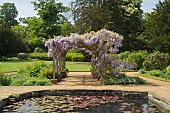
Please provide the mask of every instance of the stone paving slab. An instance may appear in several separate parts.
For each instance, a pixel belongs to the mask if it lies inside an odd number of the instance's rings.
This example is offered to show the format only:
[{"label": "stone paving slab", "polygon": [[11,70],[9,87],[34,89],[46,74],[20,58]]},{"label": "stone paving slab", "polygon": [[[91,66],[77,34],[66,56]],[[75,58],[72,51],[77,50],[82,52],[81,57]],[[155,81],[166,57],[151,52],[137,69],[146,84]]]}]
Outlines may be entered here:
[{"label": "stone paving slab", "polygon": [[[71,90],[78,89],[97,90],[116,90],[133,91],[141,91],[148,92],[154,97],[169,104],[170,104],[170,82],[165,82],[144,77],[141,77],[149,82],[149,84],[143,85],[120,85],[104,86],[100,85],[99,81],[98,81],[95,79],[93,79],[89,72],[70,72],[68,78],[64,78],[63,82],[56,84],[58,85],[48,86],[0,86],[0,100],[6,98],[11,95],[18,94],[20,94],[33,91],[48,90],[52,89],[59,90]],[[137,76],[137,73],[135,72],[128,72],[125,74],[132,76]],[[85,74],[85,83],[83,82],[84,76]]]}]

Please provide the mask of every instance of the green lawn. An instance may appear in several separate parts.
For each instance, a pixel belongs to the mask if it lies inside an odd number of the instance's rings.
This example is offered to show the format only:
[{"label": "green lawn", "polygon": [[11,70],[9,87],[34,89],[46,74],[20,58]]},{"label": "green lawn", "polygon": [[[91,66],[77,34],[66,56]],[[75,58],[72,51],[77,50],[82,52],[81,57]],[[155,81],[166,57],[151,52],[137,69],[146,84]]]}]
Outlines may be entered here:
[{"label": "green lawn", "polygon": [[[35,63],[35,60],[34,62],[32,61],[16,61],[14,62],[0,62],[0,71],[1,73],[8,72],[14,72],[19,71],[22,67],[23,69],[32,64]],[[90,71],[90,67],[91,67],[90,63],[82,62],[81,63],[77,62],[66,62],[66,66],[69,70],[70,71]],[[52,64],[52,61],[44,61],[48,64]],[[36,61],[36,62],[40,62],[41,61]]]}]

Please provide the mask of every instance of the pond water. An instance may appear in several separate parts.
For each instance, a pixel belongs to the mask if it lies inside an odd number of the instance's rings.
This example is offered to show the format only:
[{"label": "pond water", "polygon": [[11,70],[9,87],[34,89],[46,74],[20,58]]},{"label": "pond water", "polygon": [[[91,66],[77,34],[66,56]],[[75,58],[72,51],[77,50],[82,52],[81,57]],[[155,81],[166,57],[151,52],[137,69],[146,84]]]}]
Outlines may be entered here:
[{"label": "pond water", "polygon": [[21,100],[23,101],[16,102],[4,107],[3,108],[0,112],[5,113],[11,113],[15,112],[20,113],[143,113],[141,112],[155,113],[160,112],[157,108],[153,107],[151,107],[145,102],[147,101],[129,99],[119,96],[94,96],[68,95],[65,95],[61,96],[47,96],[37,97]]}]

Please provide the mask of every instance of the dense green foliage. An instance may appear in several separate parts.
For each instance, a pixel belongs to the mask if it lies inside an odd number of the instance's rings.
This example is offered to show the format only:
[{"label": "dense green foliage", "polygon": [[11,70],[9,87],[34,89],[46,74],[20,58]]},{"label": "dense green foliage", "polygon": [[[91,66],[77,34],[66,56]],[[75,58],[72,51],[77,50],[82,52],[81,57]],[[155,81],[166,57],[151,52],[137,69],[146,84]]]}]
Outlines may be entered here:
[{"label": "dense green foliage", "polygon": [[1,75],[0,78],[0,85],[7,86],[9,85],[14,86],[37,86],[52,85],[50,80],[48,79],[51,78],[52,74],[52,69],[49,68],[49,66],[42,62],[39,63],[37,63],[29,66],[25,69],[21,69],[16,75]]},{"label": "dense green foliage", "polygon": [[10,85],[12,80],[11,79],[9,76],[6,76],[0,73],[0,86],[9,86]]},{"label": "dense green foliage", "polygon": [[166,71],[170,71],[170,64],[168,67],[167,65]]},{"label": "dense green foliage", "polygon": [[54,0],[39,0],[32,2],[34,6],[34,10],[38,11],[38,15],[39,15],[42,22],[42,26],[41,29],[43,29],[43,34],[44,32],[47,36],[43,38],[47,38],[46,39],[50,37],[56,36],[57,35],[61,35],[61,24],[67,22],[68,20],[62,13],[69,11],[69,8],[65,6],[64,7],[62,3],[56,3],[56,1]]},{"label": "dense green foliage", "polygon": [[52,85],[50,80],[46,78],[42,77],[32,77],[28,75],[26,75],[26,74],[22,72],[21,74],[21,72],[15,75],[1,75],[0,78],[0,87],[1,85],[4,86],[42,86],[46,85],[44,86]]},{"label": "dense green foliage", "polygon": [[144,63],[143,61],[143,66],[145,70],[150,70],[148,71],[153,70],[162,70],[166,68],[169,64],[170,62],[169,63],[170,56],[167,54],[161,53],[157,51],[154,52],[150,54],[146,57]]},{"label": "dense green foliage", "polygon": [[139,46],[139,43],[142,43],[142,41],[136,38],[143,30],[142,21],[142,15],[141,4],[142,0],[103,0],[105,1],[97,0],[75,0],[72,5],[72,10],[74,18],[73,17],[75,24],[75,31],[79,33],[82,33],[91,31],[97,31],[103,28],[107,28],[109,30],[114,31],[124,36],[124,38],[123,45],[124,45],[122,50],[137,50],[142,48],[145,46]]},{"label": "dense green foliage", "polygon": [[48,61],[52,61],[52,58],[50,57],[48,57],[47,53],[29,53],[28,56],[29,58],[34,59],[44,60]]},{"label": "dense green foliage", "polygon": [[[66,57],[66,61],[74,61],[79,62],[88,61],[92,60],[89,58],[91,57],[87,55],[87,56],[81,53],[82,52],[78,53],[75,53],[76,51],[73,52],[72,50],[71,52],[67,53]],[[52,58],[50,57],[48,57],[47,53],[30,53],[28,56],[29,58],[34,59],[44,60],[48,61],[52,61]]]},{"label": "dense green foliage", "polygon": [[27,70],[26,70],[28,74],[32,77],[38,77],[40,72],[42,68],[46,67],[48,66],[44,63],[46,62],[39,62],[41,63],[36,63],[33,65],[29,65],[31,66],[27,67]]},{"label": "dense green foliage", "polygon": [[18,61],[20,60],[16,57],[12,57],[8,58],[3,56],[1,58],[0,56],[0,61]]},{"label": "dense green foliage", "polygon": [[[72,14],[74,23],[68,21],[68,18],[63,15],[69,11],[69,7],[63,6],[63,4],[59,3],[54,0],[37,0],[32,2],[34,8],[38,13],[39,17],[28,17],[19,19],[22,24],[18,25],[16,18],[18,14],[17,8],[16,8],[14,3],[5,3],[0,6],[0,25],[3,29],[0,29],[0,32],[3,32],[5,28],[10,28],[15,34],[19,38],[16,38],[23,41],[24,43],[21,48],[27,47],[26,50],[32,52],[36,51],[35,48],[39,47],[42,51],[46,51],[43,41],[46,39],[54,37],[56,35],[62,35],[66,36],[73,32],[84,33],[92,30],[96,31],[103,28],[106,28],[112,31],[114,31],[124,36],[123,47],[121,51],[127,50],[130,51],[145,49],[150,51],[157,50],[164,52],[169,52],[169,47],[170,25],[169,8],[170,0],[164,0],[163,2],[159,2],[153,12],[143,14],[141,7],[142,0],[109,0],[105,1],[97,0],[77,0],[71,4]],[[11,30],[8,30],[8,31],[10,35]],[[18,52],[24,52],[23,50]]]},{"label": "dense green foliage", "polygon": [[[23,33],[19,32],[18,29],[22,30],[26,34],[24,38],[26,38],[28,46],[29,46],[31,52],[34,52],[34,49],[38,47],[39,47],[45,50],[44,45],[44,39],[47,39],[52,38],[55,36],[62,35],[63,32],[63,34],[65,33],[61,30],[65,30],[65,32],[67,28],[62,27],[65,25],[68,25],[68,20],[64,15],[68,10],[69,12],[69,7],[63,6],[63,4],[62,3],[58,3],[54,0],[37,0],[32,2],[33,6],[34,4],[34,11],[35,9],[38,13],[37,15],[40,17],[34,17],[36,16],[31,17],[21,18],[20,19],[21,22],[27,26],[22,28],[18,27],[15,29],[17,29],[16,32],[17,32],[21,35],[23,35]],[[65,35],[67,34],[66,32]]]},{"label": "dense green foliage", "polygon": [[159,77],[163,75],[162,71],[158,70],[153,70],[149,72],[149,75],[152,76]]},{"label": "dense green foliage", "polygon": [[40,77],[31,77],[28,75],[20,74],[16,74],[18,75],[11,75],[11,77],[12,81],[10,85],[13,86],[47,86],[52,85],[50,80],[46,78]]},{"label": "dense green foliage", "polygon": [[147,51],[143,51],[133,52],[132,52],[127,51],[123,52],[118,55],[120,59],[121,60],[125,60],[136,63],[136,68],[137,70],[142,69],[149,71],[152,70],[162,70],[166,68],[169,64],[170,62],[170,58],[169,54],[162,53],[158,51],[154,51],[153,53],[148,53]]},{"label": "dense green foliage", "polygon": [[[24,73],[30,76],[31,77],[36,77],[51,79],[52,77],[53,72],[52,67],[52,65],[48,65],[44,62],[39,62],[37,63],[36,63],[32,65],[28,66],[26,70],[24,70]],[[63,70],[62,72],[64,72],[59,74],[61,75],[56,75],[57,80],[60,81],[62,78],[67,76],[68,70],[64,69]]]},{"label": "dense green foliage", "polygon": [[3,56],[12,54],[16,53],[23,52],[27,51],[27,47],[23,39],[17,36],[17,34],[10,29],[8,28],[9,29],[1,27],[0,30],[0,56]]},{"label": "dense green foliage", "polygon": [[85,56],[81,53],[67,53],[66,57],[66,61],[77,61],[81,62],[85,61]]},{"label": "dense green foliage", "polygon": [[137,71],[140,72],[138,73],[144,76],[154,78],[160,80],[166,81],[170,81],[170,71],[168,70],[163,69],[165,70],[155,70],[147,71],[140,69],[142,70]]},{"label": "dense green foliage", "polygon": [[159,1],[159,2],[156,6],[155,10],[153,12],[145,14],[144,18],[145,26],[145,30],[143,34],[142,32],[142,40],[146,41],[147,45],[150,50],[158,50],[162,52],[168,52],[169,54],[170,44],[170,9],[170,0],[164,0],[163,2]]},{"label": "dense green foliage", "polygon": [[18,23],[16,19],[15,20],[16,16],[17,18],[18,12],[15,5],[13,4],[15,3],[5,3],[1,6],[0,7],[0,26],[3,26],[5,28],[12,28],[10,27],[18,24]]},{"label": "dense green foliage", "polygon": [[132,52],[132,53],[128,55],[127,60],[128,61],[135,62],[137,66],[136,67],[137,70],[141,69],[142,67],[143,69],[143,63],[145,59],[149,54],[147,51],[140,51],[138,52]]},{"label": "dense green foliage", "polygon": [[116,77],[111,76],[107,76],[107,77],[102,78],[101,82],[103,83],[101,84],[108,85],[120,85],[135,84],[146,84],[147,82],[141,78],[137,77],[124,76]]}]

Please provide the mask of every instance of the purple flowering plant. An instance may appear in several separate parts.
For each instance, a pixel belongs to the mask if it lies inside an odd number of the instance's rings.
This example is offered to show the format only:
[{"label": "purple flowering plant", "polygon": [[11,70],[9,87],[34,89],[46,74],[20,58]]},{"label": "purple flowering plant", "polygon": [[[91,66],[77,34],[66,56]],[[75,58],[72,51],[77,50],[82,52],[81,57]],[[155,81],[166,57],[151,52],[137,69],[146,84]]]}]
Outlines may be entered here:
[{"label": "purple flowering plant", "polygon": [[92,56],[91,63],[92,61],[92,67],[91,71],[93,76],[101,78],[107,75],[107,73],[111,74],[112,75],[118,76],[120,71],[121,70],[125,68],[129,69],[133,68],[134,65],[132,65],[126,62],[120,62],[118,58],[119,57],[109,57],[108,55],[108,51],[111,53],[116,53],[120,50],[118,48],[122,46],[123,37],[120,35],[114,32],[104,29],[101,30],[97,32],[93,32],[87,33],[83,35],[80,35],[76,33],[71,34],[69,37],[64,37],[58,36],[53,39],[50,39],[45,42],[45,45],[48,49],[48,53],[49,57],[53,57],[54,66],[53,71],[54,71],[53,76],[53,79],[55,79],[55,75],[54,74],[60,74],[63,68],[65,68],[65,59],[67,52],[71,49],[75,49],[77,48],[90,51],[90,52]]}]

